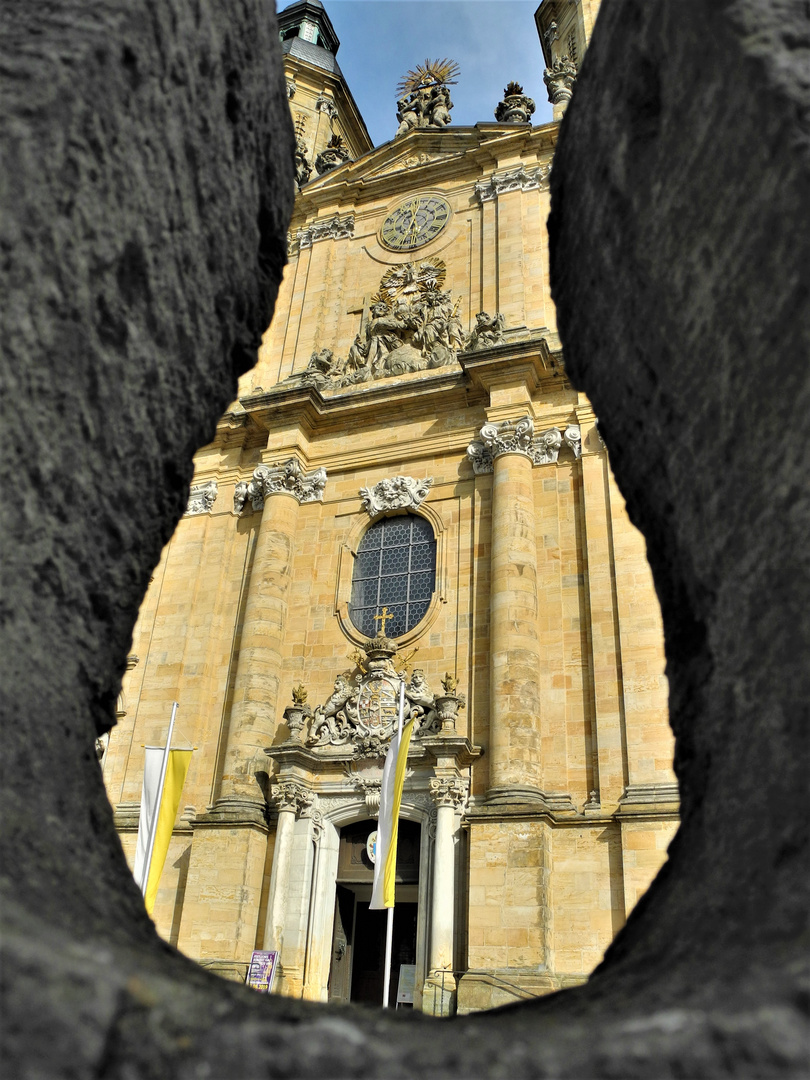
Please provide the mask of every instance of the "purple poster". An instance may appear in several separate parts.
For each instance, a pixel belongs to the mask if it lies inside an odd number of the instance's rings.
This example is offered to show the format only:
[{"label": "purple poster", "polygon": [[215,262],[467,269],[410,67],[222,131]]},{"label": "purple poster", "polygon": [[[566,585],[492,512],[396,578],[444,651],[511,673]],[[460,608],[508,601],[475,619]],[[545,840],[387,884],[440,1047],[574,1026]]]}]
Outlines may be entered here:
[{"label": "purple poster", "polygon": [[246,984],[261,993],[267,993],[271,992],[277,965],[278,957],[278,951],[263,951],[257,950],[253,952],[247,974]]}]

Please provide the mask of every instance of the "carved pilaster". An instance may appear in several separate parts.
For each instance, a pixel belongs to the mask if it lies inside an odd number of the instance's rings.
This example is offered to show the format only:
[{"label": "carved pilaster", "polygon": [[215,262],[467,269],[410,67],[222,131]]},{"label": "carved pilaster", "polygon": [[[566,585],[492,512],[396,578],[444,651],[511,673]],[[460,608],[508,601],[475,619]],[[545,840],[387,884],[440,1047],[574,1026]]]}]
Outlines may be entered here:
[{"label": "carved pilaster", "polygon": [[246,502],[250,501],[254,511],[263,510],[265,498],[272,494],[283,493],[292,495],[300,504],[323,500],[323,494],[327,478],[326,470],[322,468],[306,473],[296,458],[290,458],[285,464],[269,467],[262,464],[256,468],[249,482],[240,482],[236,485],[234,495],[234,510],[238,515],[244,509]]},{"label": "carved pilaster", "polygon": [[433,478],[429,477],[419,480],[404,476],[397,476],[379,481],[373,488],[362,488],[359,493],[363,500],[365,508],[370,516],[396,509],[415,509],[425,500],[433,483]]},{"label": "carved pilaster", "polygon": [[185,512],[185,516],[193,516],[210,512],[215,502],[217,495],[217,483],[215,479],[202,484],[192,485],[187,506]]},{"label": "carved pilaster", "polygon": [[565,442],[570,448],[577,459],[581,457],[582,447],[582,443],[581,430],[579,425],[569,425],[563,434],[563,438]]},{"label": "carved pilaster", "polygon": [[557,462],[563,437],[559,429],[555,427],[541,434],[533,440],[530,455],[535,465],[549,464]]}]

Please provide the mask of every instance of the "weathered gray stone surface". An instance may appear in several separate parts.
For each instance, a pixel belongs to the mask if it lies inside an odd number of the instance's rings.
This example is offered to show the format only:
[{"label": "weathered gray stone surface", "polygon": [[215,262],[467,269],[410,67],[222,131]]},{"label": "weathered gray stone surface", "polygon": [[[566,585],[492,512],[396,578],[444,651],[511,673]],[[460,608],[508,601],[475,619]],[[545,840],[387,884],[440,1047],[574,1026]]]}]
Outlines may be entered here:
[{"label": "weathered gray stone surface", "polygon": [[807,24],[801,4],[682,0],[606,2],[569,111],[554,172],[554,279],[569,368],[595,403],[631,513],[647,536],[665,618],[685,822],[669,863],[588,986],[536,1003],[451,1023],[265,999],[210,976],[157,940],[122,858],[93,752],[93,735],[109,725],[137,607],[160,549],[184,509],[192,452],[208,439],[272,309],[292,188],[293,147],[272,13],[260,0],[110,0],[92,5],[61,0],[47,5],[5,5],[0,61],[3,76],[2,343],[2,607],[3,775],[4,1070],[16,1078],[415,1076],[665,1077],[801,1075],[806,1061],[806,820],[808,673],[808,523],[807,238],[801,231],[808,198]]}]

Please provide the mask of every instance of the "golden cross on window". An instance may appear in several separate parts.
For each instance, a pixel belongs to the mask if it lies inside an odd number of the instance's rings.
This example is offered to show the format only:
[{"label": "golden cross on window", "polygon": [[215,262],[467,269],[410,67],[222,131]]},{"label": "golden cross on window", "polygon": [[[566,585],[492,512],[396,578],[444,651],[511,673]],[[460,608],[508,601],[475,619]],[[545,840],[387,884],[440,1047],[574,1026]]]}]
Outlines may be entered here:
[{"label": "golden cross on window", "polygon": [[374,616],[374,621],[381,622],[380,636],[384,636],[385,634],[386,622],[394,617],[393,613],[390,613],[386,605],[382,610],[382,614]]}]

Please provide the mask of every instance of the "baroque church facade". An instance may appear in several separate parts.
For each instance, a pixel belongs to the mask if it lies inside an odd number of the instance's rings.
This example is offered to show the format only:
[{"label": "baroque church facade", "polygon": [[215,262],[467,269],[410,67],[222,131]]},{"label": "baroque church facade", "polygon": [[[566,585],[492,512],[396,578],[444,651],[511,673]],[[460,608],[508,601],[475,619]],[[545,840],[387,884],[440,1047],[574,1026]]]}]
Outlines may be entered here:
[{"label": "baroque church facade", "polygon": [[546,223],[555,139],[598,6],[585,0],[543,0],[536,15],[555,120],[532,127],[533,102],[510,82],[493,120],[462,128],[450,123],[453,64],[426,62],[403,80],[392,141],[375,148],[337,62],[338,39],[322,3],[298,0],[279,15],[297,150],[298,195],[289,237],[289,258],[272,325],[212,443],[198,453],[189,507],[161,558],[140,613],[118,715],[101,763],[125,851],[134,858],[144,745],[163,742],[172,701],[179,701],[176,744],[195,748],[154,912],[158,930],[184,953],[225,977],[243,980],[253,949],[277,949],[281,958],[274,992],[316,1000],[380,1002],[385,915],[370,910],[371,849],[384,755],[394,727],[401,681],[415,725],[403,795],[394,932],[392,995],[401,970],[411,971],[413,1006],[439,1016],[491,1007],[584,982],[663,862],[678,816],[660,617],[642,539],[627,518],[590,403],[568,383],[549,290]]}]

